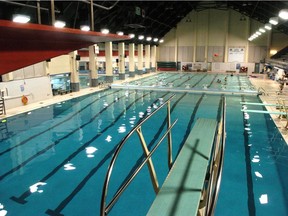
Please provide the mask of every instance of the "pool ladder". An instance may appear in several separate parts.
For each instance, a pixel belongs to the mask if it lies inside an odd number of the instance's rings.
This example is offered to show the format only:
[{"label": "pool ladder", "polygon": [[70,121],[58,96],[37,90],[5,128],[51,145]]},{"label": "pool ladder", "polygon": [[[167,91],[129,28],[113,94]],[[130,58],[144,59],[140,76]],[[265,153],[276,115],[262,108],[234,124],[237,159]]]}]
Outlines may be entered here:
[{"label": "pool ladder", "polygon": [[[178,120],[177,118],[172,124],[171,122],[170,107],[170,103],[171,99],[176,95],[174,94],[164,102],[156,109],[152,113],[141,120],[136,127],[135,127],[125,136],[117,147],[109,165],[106,175],[102,192],[101,203],[101,210],[100,215],[103,216],[107,215],[108,213],[120,196],[136,176],[144,166],[146,164],[148,165],[150,176],[155,193],[157,194],[159,190],[159,186],[156,174],[152,160],[152,156],[167,135],[168,143],[168,164],[169,170],[172,166],[172,139],[171,130],[174,126]],[[145,159],[135,170],[124,183],[117,191],[114,196],[108,204],[106,204],[106,198],[110,179],[113,169],[116,160],[122,148],[129,139],[136,131],[137,135],[142,146],[145,157]],[[143,135],[141,126],[151,118],[155,114],[165,106],[167,104],[167,129],[158,142],[150,152],[148,148],[145,139]]]}]

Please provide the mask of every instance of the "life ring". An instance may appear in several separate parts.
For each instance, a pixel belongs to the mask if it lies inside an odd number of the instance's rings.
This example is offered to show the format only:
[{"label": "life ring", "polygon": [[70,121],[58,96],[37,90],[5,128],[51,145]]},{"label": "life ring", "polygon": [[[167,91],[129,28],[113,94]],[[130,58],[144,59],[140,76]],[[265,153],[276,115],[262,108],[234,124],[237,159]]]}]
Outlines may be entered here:
[{"label": "life ring", "polygon": [[21,100],[24,106],[25,105],[28,103],[28,99],[24,94],[21,99]]},{"label": "life ring", "polygon": [[182,70],[186,71],[187,70],[187,66],[183,65],[182,68]]}]

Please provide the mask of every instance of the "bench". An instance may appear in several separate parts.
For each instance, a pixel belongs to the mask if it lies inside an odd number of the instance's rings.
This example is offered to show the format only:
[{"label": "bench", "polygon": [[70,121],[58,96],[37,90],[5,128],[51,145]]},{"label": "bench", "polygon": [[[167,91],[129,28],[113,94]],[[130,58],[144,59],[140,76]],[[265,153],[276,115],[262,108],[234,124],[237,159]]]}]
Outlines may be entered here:
[{"label": "bench", "polygon": [[182,148],[174,164],[162,186],[147,214],[149,216],[186,216],[197,215],[198,210],[204,184],[213,144],[216,133],[217,125],[217,120],[211,119],[199,118],[196,122]]}]

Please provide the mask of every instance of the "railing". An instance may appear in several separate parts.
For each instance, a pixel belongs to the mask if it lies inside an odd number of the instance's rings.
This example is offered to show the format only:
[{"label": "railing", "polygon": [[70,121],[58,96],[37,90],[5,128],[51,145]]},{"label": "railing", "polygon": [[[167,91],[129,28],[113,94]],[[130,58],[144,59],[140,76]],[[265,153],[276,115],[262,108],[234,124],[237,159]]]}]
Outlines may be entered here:
[{"label": "railing", "polygon": [[6,115],[6,111],[4,98],[0,98],[0,115]]},{"label": "railing", "polygon": [[[152,160],[152,156],[167,135],[168,137],[168,164],[169,170],[172,166],[172,139],[171,130],[176,123],[178,119],[176,119],[171,125],[170,106],[170,100],[176,95],[173,95],[164,102],[156,109],[149,115],[140,121],[136,127],[135,127],[125,136],[117,147],[109,165],[106,175],[102,191],[100,216],[104,216],[108,214],[108,213],[120,196],[136,176],[144,166],[147,163],[149,170],[150,176],[153,186],[155,193],[157,194],[159,190],[159,186],[155,170],[153,164]],[[142,162],[122,185],[116,192],[109,203],[106,206],[106,200],[109,183],[113,168],[117,158],[122,148],[130,137],[135,133],[133,132],[137,132],[138,136],[144,152],[146,158]],[[148,120],[156,113],[166,105],[167,103],[167,129],[166,131],[158,142],[150,152],[146,144],[142,131],[141,126]]]},{"label": "railing", "polygon": [[225,97],[223,97],[222,104],[222,110],[221,119],[218,125],[217,135],[214,142],[212,155],[211,158],[209,174],[210,175],[208,183],[207,194],[205,208],[205,215],[206,215],[210,216],[215,214],[214,213],[217,201],[221,182],[223,165],[224,161],[225,140],[226,138],[226,101]]},{"label": "railing", "polygon": [[268,95],[266,92],[264,88],[260,87],[258,89],[258,94],[261,94]]},{"label": "railing", "polygon": [[288,129],[288,107],[285,103],[285,100],[283,99],[278,98],[278,104],[279,104],[278,108],[280,112],[285,113],[287,114],[279,114],[278,118],[280,119],[285,118],[286,118],[287,122],[285,126],[286,129]]}]

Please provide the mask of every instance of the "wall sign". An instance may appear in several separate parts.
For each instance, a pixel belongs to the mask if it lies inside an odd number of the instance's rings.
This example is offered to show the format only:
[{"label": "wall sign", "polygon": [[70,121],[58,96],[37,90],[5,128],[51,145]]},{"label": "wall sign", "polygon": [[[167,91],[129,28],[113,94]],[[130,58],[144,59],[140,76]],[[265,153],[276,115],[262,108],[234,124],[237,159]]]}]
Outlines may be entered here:
[{"label": "wall sign", "polygon": [[244,62],[244,60],[245,48],[229,48],[228,53],[228,62]]}]

